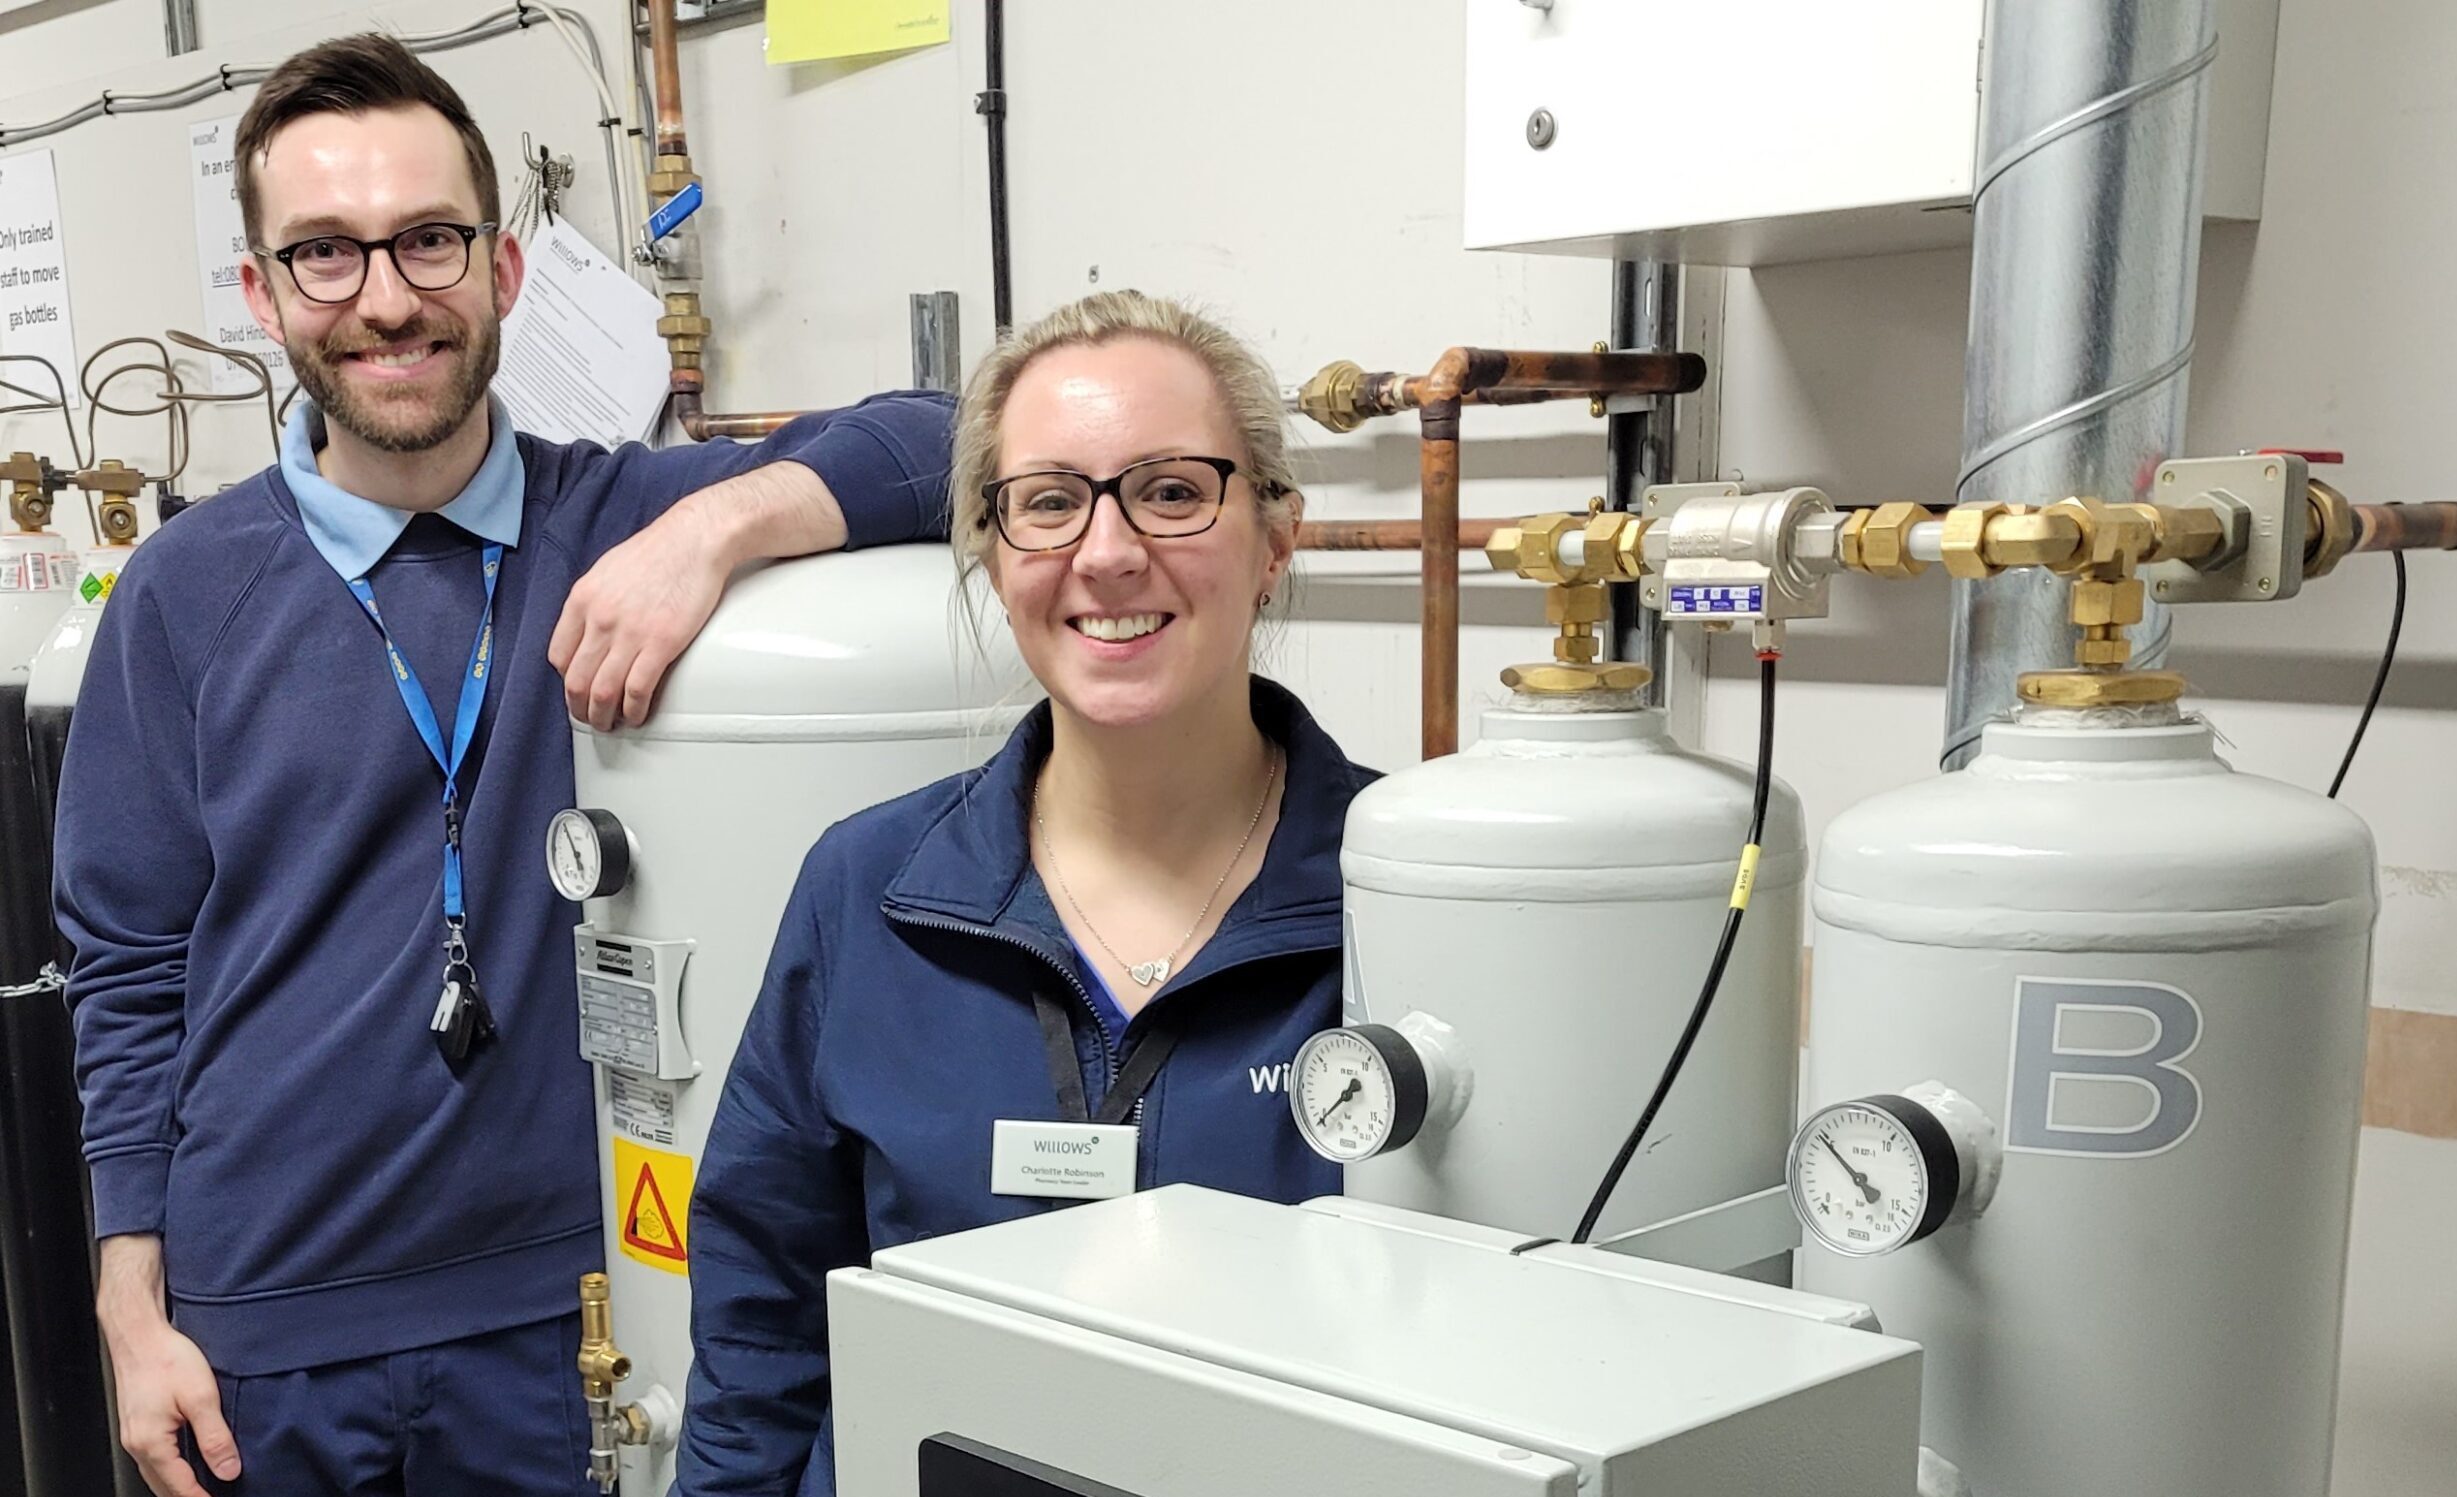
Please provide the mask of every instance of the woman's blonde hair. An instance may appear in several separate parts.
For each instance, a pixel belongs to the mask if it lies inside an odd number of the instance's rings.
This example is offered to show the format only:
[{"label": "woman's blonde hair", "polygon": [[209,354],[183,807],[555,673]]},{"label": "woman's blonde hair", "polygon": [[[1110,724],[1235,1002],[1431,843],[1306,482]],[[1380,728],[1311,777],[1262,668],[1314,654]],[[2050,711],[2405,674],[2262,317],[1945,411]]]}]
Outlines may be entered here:
[{"label": "woman's blonde hair", "polygon": [[1251,483],[1267,528],[1275,530],[1291,522],[1298,500],[1288,456],[1285,416],[1278,383],[1268,365],[1235,335],[1183,303],[1130,290],[1095,293],[1060,308],[1002,339],[968,381],[958,412],[954,442],[950,531],[960,579],[970,580],[997,543],[997,531],[982,487],[996,477],[1003,418],[1012,390],[1025,369],[1042,354],[1069,346],[1097,346],[1128,338],[1146,338],[1184,349],[1207,368],[1246,450],[1238,469]]}]

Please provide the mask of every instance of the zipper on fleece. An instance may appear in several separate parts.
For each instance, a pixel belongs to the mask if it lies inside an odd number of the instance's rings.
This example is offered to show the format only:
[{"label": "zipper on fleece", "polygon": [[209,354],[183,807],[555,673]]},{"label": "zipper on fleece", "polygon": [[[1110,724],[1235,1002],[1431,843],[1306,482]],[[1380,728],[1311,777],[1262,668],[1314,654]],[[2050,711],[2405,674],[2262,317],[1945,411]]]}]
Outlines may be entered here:
[{"label": "zipper on fleece", "polygon": [[[1058,962],[1036,944],[987,926],[923,915],[899,907],[883,906],[883,912],[893,921],[917,927],[982,937],[1007,944],[1030,953],[1062,978],[1095,1035],[1103,1059],[1107,1089],[1115,1088],[1120,1063],[1110,1044],[1107,1029],[1077,974]],[[1144,1110],[1144,1100],[1138,1097],[1129,1120],[1140,1131]],[[1139,1150],[1139,1175],[1142,1169]]]}]

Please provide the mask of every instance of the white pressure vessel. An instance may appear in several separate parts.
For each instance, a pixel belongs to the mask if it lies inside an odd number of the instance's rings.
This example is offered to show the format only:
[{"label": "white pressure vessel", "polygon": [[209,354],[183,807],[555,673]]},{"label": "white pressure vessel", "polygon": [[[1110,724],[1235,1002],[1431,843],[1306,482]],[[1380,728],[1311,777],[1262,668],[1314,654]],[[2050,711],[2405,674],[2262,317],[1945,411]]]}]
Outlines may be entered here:
[{"label": "white pressure vessel", "polygon": [[652,1442],[620,1449],[621,1491],[628,1497],[663,1497],[673,1480],[673,1443],[690,1360],[687,1213],[696,1168],[741,1030],[757,995],[792,882],[813,842],[835,820],[982,762],[1037,697],[1002,624],[984,627],[978,648],[950,605],[953,565],[943,547],[902,546],[788,562],[738,577],[700,637],[671,670],[647,725],[603,735],[575,726],[578,814],[561,821],[541,854],[541,875],[620,885],[586,902],[577,941],[584,1050],[594,1065],[614,1340],[634,1368],[615,1394],[655,1424]]},{"label": "white pressure vessel", "polygon": [[1924,1346],[1924,1439],[1990,1497],[2156,1492],[2161,1497],[2322,1497],[2328,1482],[2341,1300],[2365,1050],[2370,934],[2377,907],[2373,840],[2358,817],[2309,791],[2233,771],[2215,755],[2210,728],[2165,707],[2037,714],[1986,729],[1982,753],[1966,770],[1859,803],[1830,824],[1818,860],[1806,1101],[1811,1108],[1940,1082],[1989,1115],[2003,1169],[1986,1210],[1886,1256],[1848,1259],[1813,1243],[1801,1249],[1801,1287],[1871,1305],[1888,1331]]},{"label": "white pressure vessel", "polygon": [[[1461,1077],[1451,1096],[1456,1118],[1432,1118],[1409,1146],[1347,1168],[1347,1195],[1510,1230],[1567,1239],[1646,1100],[1693,1006],[1727,915],[1751,810],[1751,767],[1684,751],[1667,736],[1661,712],[1636,709],[1627,694],[1544,697],[1525,694],[1486,714],[1474,748],[1390,775],[1358,796],[1347,819],[1342,859],[1347,927],[1346,1020],[1436,1032]],[[1802,822],[1796,797],[1775,784],[1753,896],[1719,996],[1681,1078],[1599,1224],[1599,1239],[1780,1184],[1794,1101],[1801,938]]]}]

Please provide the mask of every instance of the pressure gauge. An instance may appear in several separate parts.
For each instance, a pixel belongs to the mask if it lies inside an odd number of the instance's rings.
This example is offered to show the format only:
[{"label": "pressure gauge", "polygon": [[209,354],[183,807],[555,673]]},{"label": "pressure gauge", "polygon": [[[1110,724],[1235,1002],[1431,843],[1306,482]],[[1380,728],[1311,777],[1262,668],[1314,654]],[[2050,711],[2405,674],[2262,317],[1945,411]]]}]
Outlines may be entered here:
[{"label": "pressure gauge", "polygon": [[1852,1257],[1890,1253],[1927,1237],[1958,1215],[1977,1214],[1992,1196],[2000,1159],[1993,1124],[1974,1104],[1934,1082],[1899,1093],[1874,1095],[1824,1107],[1805,1121],[1792,1144],[1787,1168],[1792,1203],[1811,1236],[1829,1249]]},{"label": "pressure gauge", "polygon": [[627,886],[632,866],[632,847],[628,831],[611,812],[593,809],[569,809],[559,812],[550,823],[547,853],[548,872],[555,889],[566,898],[575,901],[604,897]]},{"label": "pressure gauge", "polygon": [[1297,1125],[1306,1141],[1321,1156],[1345,1165],[1407,1145],[1422,1127],[1430,1107],[1431,1089],[1424,1062],[1407,1037],[1394,1027],[1369,1023],[1320,1032],[1308,1038],[1296,1054],[1287,1090]]}]

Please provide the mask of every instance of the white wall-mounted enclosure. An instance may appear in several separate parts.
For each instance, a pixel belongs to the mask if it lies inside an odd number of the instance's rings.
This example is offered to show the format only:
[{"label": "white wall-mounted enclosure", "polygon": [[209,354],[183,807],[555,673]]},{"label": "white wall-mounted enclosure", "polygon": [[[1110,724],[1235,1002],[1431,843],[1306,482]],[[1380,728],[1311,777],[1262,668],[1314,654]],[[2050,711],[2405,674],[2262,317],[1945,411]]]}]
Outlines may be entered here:
[{"label": "white wall-mounted enclosure", "polygon": [[[1469,0],[1465,7],[1465,241],[1469,247],[1595,256],[1652,257],[1694,264],[1765,265],[1941,247],[1970,241],[1987,0],[1907,0],[1843,5],[1807,0],[1554,0],[1547,10],[1509,0]],[[2212,67],[2206,216],[2249,221],[2261,215],[2278,0],[2218,0],[2219,53]]]}]

